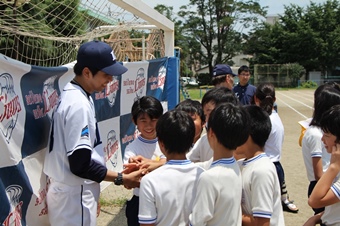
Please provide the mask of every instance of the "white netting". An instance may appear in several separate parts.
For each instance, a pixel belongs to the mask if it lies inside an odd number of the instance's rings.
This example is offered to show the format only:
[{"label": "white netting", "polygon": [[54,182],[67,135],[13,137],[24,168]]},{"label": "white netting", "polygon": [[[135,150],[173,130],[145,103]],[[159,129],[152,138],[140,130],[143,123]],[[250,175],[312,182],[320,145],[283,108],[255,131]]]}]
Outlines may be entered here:
[{"label": "white netting", "polygon": [[119,61],[136,61],[152,59],[164,56],[164,44],[162,31],[158,29],[153,29],[149,26],[144,29],[140,29],[141,26],[147,26],[148,22],[137,17],[107,0],[0,0],[0,53],[28,64],[43,66],[57,66],[65,64],[75,60],[77,50],[81,43],[94,39],[98,39],[107,42],[112,46]]}]

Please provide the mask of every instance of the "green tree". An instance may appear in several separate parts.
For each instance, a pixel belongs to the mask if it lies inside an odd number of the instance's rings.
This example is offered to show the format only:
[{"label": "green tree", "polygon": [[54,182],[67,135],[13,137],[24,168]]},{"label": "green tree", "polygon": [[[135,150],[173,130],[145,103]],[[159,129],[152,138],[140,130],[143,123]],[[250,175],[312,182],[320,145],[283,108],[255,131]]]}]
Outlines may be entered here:
[{"label": "green tree", "polygon": [[292,63],[294,64],[285,64],[280,67],[279,72],[279,76],[282,77],[287,76],[290,78],[291,84],[292,87],[296,87],[298,84],[298,82],[300,79],[305,73],[305,68],[300,65],[296,63]]},{"label": "green tree", "polygon": [[[9,30],[8,34],[13,34],[5,37],[1,37],[0,42],[0,48],[5,55],[29,64],[43,66],[58,66],[62,62],[69,62],[69,56],[65,56],[65,52],[69,47],[70,43],[59,44],[57,48],[55,46],[56,41],[58,41],[58,37],[64,38],[73,36],[83,34],[87,25],[84,21],[85,16],[83,12],[77,11],[81,0],[63,0],[59,1],[47,0],[43,1],[37,0],[31,0],[24,4],[16,6],[9,4],[0,4],[0,14],[1,16],[0,23],[4,26],[13,28],[13,31]],[[56,59],[44,64],[46,59]],[[10,45],[13,51],[6,51]],[[22,35],[25,31],[29,35]],[[20,31],[20,33],[15,32]]]},{"label": "green tree", "polygon": [[179,15],[183,20],[183,31],[186,37],[190,37],[195,41],[200,43],[200,46],[193,46],[191,53],[202,64],[207,64],[209,67],[209,72],[212,73],[213,65],[220,63],[225,63],[242,50],[242,30],[258,23],[260,16],[265,16],[266,14],[265,8],[261,7],[258,0],[241,1],[231,0],[190,0],[189,4],[181,7]]},{"label": "green tree", "polygon": [[176,15],[173,10],[173,7],[164,5],[163,4],[159,4],[154,7],[155,11],[156,10],[160,13],[165,16],[170,20],[174,22],[175,26],[174,37],[175,35],[175,46],[180,48],[180,75],[188,77],[189,76],[191,77],[193,74],[190,67],[194,62],[191,53],[192,49],[199,47],[200,45],[196,40],[186,35],[184,31],[183,23],[182,21],[177,19]]},{"label": "green tree", "polygon": [[323,75],[334,70],[340,63],[340,13],[340,5],[338,0],[327,0],[325,3],[319,4],[312,2],[305,8],[292,4],[285,7],[284,15],[279,16],[278,22],[274,25],[265,25],[254,29],[247,38],[246,52],[254,54],[253,62],[262,64],[273,63],[283,64],[295,62],[301,65],[306,69],[306,73],[313,70],[320,70]]}]

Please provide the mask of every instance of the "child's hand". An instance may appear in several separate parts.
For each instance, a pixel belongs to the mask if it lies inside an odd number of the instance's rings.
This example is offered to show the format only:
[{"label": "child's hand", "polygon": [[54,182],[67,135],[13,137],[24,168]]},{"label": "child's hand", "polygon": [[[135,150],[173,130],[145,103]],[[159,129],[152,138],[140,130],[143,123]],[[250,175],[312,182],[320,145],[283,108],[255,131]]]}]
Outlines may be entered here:
[{"label": "child's hand", "polygon": [[137,156],[133,157],[132,156],[129,160],[129,163],[131,163],[144,164],[145,162],[150,161],[150,160],[140,155]]},{"label": "child's hand", "polygon": [[145,169],[144,173],[147,173],[152,171],[165,164],[165,159],[163,160],[157,161],[153,161],[151,160],[141,165],[140,164],[140,169]]},{"label": "child's hand", "polygon": [[128,174],[135,171],[139,170],[139,165],[136,163],[128,163],[123,165],[124,169],[122,172],[124,174]]},{"label": "child's hand", "polygon": [[337,170],[340,171],[340,144],[337,143],[336,146],[333,146],[332,149],[330,164],[333,167]]}]

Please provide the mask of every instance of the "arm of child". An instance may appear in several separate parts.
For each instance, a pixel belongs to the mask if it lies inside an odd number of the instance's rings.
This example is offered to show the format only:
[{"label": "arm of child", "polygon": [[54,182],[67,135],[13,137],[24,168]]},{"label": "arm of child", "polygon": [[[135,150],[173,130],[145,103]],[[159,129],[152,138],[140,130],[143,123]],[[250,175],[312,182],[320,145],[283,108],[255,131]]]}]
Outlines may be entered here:
[{"label": "arm of child", "polygon": [[303,226],[315,226],[316,224],[320,224],[321,222],[321,217],[323,213],[322,211],[321,213],[319,213],[311,217],[305,222]]},{"label": "arm of child", "polygon": [[141,169],[145,169],[146,172],[150,172],[165,164],[166,162],[166,158],[163,158],[159,160],[151,160],[141,165],[140,166]]},{"label": "arm of child", "polygon": [[312,157],[312,161],[314,174],[315,180],[317,180],[318,181],[321,177],[323,173],[322,158],[320,157]]},{"label": "arm of child", "polygon": [[270,224],[270,218],[265,218],[255,217],[248,215],[244,215],[243,213],[242,220],[242,226],[269,226]]},{"label": "arm of child", "polygon": [[[308,200],[308,204],[312,207],[315,208],[319,208],[324,206],[328,206],[333,204],[339,202],[339,199],[335,194],[332,189],[333,188],[335,189],[335,187],[331,187],[333,184],[333,182],[340,170],[340,145],[338,144],[332,148],[332,152],[331,157],[329,168],[327,170],[321,177],[317,183],[311,195]],[[340,184],[340,181],[335,182]]]}]

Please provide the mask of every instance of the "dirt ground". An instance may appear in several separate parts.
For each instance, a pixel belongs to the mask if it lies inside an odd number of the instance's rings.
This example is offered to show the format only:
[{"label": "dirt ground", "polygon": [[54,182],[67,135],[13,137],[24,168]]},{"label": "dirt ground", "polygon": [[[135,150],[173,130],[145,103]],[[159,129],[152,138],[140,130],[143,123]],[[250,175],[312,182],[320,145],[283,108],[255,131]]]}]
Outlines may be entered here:
[{"label": "dirt ground", "polygon": [[[294,226],[301,225],[312,215],[312,211],[307,202],[307,189],[309,183],[306,176],[306,172],[302,157],[301,148],[298,144],[298,140],[300,133],[300,127],[298,122],[312,116],[313,96],[313,90],[293,90],[283,91],[277,90],[276,93],[278,107],[278,111],[285,128],[285,137],[282,154],[281,162],[284,168],[287,187],[288,192],[290,196],[299,209],[299,213],[296,214],[292,213],[284,212],[285,222],[287,226]],[[98,220],[97,226],[126,226],[125,207],[120,207],[106,206],[101,208],[101,213]],[[130,198],[132,196],[132,192],[121,187],[111,185],[100,194],[104,200],[113,200],[120,197]]]}]

